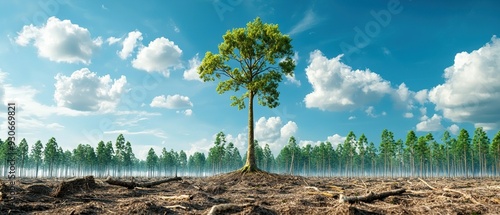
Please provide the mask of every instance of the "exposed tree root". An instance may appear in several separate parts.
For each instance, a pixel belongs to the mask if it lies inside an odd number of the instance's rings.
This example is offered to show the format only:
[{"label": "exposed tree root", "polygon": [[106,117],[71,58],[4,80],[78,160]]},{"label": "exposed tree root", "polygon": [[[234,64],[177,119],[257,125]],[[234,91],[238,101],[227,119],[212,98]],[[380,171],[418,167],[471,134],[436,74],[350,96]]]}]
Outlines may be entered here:
[{"label": "exposed tree root", "polygon": [[377,193],[369,192],[368,194],[360,196],[348,196],[340,195],[339,200],[340,203],[346,203],[365,202],[371,202],[375,200],[380,200],[385,198],[389,196],[398,195],[402,194],[407,190],[403,188],[400,189],[398,189],[385,192]]},{"label": "exposed tree root", "polygon": [[237,171],[239,172],[244,175],[244,174],[249,173],[251,173],[264,172],[257,167],[253,167],[249,165],[246,165],[244,166],[240,169]]},{"label": "exposed tree root", "polygon": [[113,179],[110,177],[108,177],[104,182],[108,183],[108,184],[120,186],[125,187],[129,189],[134,189],[135,187],[139,187],[150,188],[154,186],[173,181],[178,181],[183,179],[181,177],[177,177],[171,178],[155,181],[143,183],[139,183],[132,181],[128,182],[126,181],[122,181]]}]

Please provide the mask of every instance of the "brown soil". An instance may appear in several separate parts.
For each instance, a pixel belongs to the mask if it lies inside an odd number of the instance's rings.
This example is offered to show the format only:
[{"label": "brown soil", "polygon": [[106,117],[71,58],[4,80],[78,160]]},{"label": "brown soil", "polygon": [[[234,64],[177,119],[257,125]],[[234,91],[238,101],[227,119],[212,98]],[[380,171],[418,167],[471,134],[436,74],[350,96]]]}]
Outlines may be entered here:
[{"label": "brown soil", "polygon": [[[103,179],[86,178],[61,180],[37,179],[22,179],[17,181],[17,193],[13,196],[5,194],[6,186],[1,187],[3,198],[0,203],[0,214],[168,214],[336,214],[500,214],[500,180],[488,178],[476,179],[427,179],[423,181],[418,179],[400,178],[391,179],[383,178],[327,178],[288,176],[264,173],[248,173],[243,177],[238,173],[231,173],[212,177],[202,178],[184,177],[183,180],[169,182],[150,188],[138,188],[130,189],[105,183]],[[402,194],[388,197],[370,202],[346,203],[339,203],[339,196],[361,196],[370,192],[379,193],[404,187],[406,191]],[[159,179],[135,178],[134,181],[141,183]],[[124,182],[132,178],[122,178]],[[77,181],[69,184],[68,181]]]}]

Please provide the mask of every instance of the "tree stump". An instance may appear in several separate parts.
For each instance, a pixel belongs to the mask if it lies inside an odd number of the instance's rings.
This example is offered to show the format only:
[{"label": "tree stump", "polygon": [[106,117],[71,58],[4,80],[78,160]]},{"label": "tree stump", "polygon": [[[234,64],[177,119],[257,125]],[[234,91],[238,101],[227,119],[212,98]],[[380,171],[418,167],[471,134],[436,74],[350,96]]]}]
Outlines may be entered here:
[{"label": "tree stump", "polygon": [[61,182],[52,192],[49,196],[56,197],[62,197],[68,195],[69,195],[83,191],[90,191],[94,189],[99,186],[95,183],[94,177],[92,175],[90,176],[85,176],[87,177],[73,179],[66,181]]}]

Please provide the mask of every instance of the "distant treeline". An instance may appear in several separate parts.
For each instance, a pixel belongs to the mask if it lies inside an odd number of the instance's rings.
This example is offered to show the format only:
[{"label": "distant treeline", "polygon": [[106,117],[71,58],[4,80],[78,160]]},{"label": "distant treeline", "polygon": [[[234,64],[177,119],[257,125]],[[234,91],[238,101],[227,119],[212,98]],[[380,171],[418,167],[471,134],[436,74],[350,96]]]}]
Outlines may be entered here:
[{"label": "distant treeline", "polygon": [[[295,138],[291,136],[287,144],[275,158],[268,144],[261,146],[257,140],[255,146],[257,166],[262,170],[284,174],[292,174],[310,176],[331,176],[354,177],[373,176],[388,177],[469,177],[500,176],[500,130],[491,141],[482,127],[477,127],[472,135],[465,129],[460,130],[458,136],[454,137],[446,130],[441,137],[434,138],[431,133],[418,137],[414,131],[409,131],[404,139],[395,140],[392,131],[383,130],[378,144],[368,140],[363,133],[357,138],[353,131],[348,134],[344,142],[335,146],[328,141],[313,145],[299,146]],[[98,177],[113,176],[148,176],[153,177],[179,175],[205,176],[232,171],[241,168],[246,155],[242,155],[233,143],[226,141],[225,133],[221,132],[216,135],[214,142],[208,153],[196,152],[188,157],[184,151],[178,151],[163,149],[159,155],[151,147],[145,160],[140,160],[135,157],[131,144],[121,133],[114,143],[100,141],[95,148],[88,144],[81,144],[72,150],[63,150],[53,136],[44,145],[39,139],[30,148],[25,138],[21,140],[13,153],[8,143],[0,140],[0,161],[2,165],[2,176],[7,176],[12,169],[10,156],[15,155],[15,177],[68,177],[88,175],[92,174]]]}]

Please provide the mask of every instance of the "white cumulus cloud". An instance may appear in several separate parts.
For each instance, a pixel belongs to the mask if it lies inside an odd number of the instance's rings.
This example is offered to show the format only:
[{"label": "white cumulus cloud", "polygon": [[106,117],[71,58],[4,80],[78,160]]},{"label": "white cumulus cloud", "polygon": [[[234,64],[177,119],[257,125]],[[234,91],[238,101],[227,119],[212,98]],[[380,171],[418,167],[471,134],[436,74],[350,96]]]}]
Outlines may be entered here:
[{"label": "white cumulus cloud", "polygon": [[346,137],[342,136],[338,134],[333,134],[335,135],[329,136],[327,137],[327,141],[331,143],[334,148],[338,147],[337,146],[345,141]]},{"label": "white cumulus cloud", "polygon": [[107,45],[112,45],[116,43],[121,41],[121,38],[111,37],[110,37],[106,39],[106,42],[109,44]]},{"label": "white cumulus cloud", "polygon": [[96,49],[102,45],[102,40],[100,37],[92,39],[89,30],[73,23],[69,20],[61,20],[55,17],[50,17],[45,25],[39,27],[31,25],[25,25],[16,39],[16,43],[24,47],[33,41],[33,45],[38,49],[38,56],[57,62],[78,63],[90,64],[92,55]]},{"label": "white cumulus cloud", "polygon": [[174,94],[176,95],[168,95],[165,97],[164,95],[158,96],[155,97],[150,104],[151,107],[160,107],[170,109],[178,109],[189,108],[193,107],[193,103],[191,102],[189,97],[180,95],[178,94]]},{"label": "white cumulus cloud", "polygon": [[407,84],[403,83],[399,85],[397,89],[394,89],[392,93],[392,97],[395,103],[397,108],[403,108],[408,111],[412,110],[414,107],[414,102],[415,92],[411,91],[406,85]]},{"label": "white cumulus cloud", "polygon": [[454,124],[453,124],[447,128],[452,134],[457,135],[459,133],[459,129],[460,129],[458,125]]},{"label": "white cumulus cloud", "polygon": [[193,58],[189,60],[189,65],[188,69],[184,71],[183,76],[184,79],[187,80],[191,80],[202,81],[202,80],[199,76],[198,71],[197,71],[199,66],[201,65],[201,62],[197,53]]},{"label": "white cumulus cloud", "polygon": [[136,57],[132,62],[133,67],[137,69],[143,70],[149,72],[161,72],[164,76],[169,77],[169,70],[172,68],[177,68],[182,66],[180,59],[182,51],[174,42],[164,37],[161,37],[156,39],[149,43],[149,45],[140,49]]},{"label": "white cumulus cloud", "polygon": [[86,68],[83,68],[72,73],[69,77],[58,73],[55,77],[56,80],[54,98],[58,106],[65,107],[75,110],[84,111],[102,111],[106,112],[113,111],[119,102],[122,95],[125,91],[125,86],[127,82],[126,77],[122,76],[118,79],[112,80],[109,74],[101,77],[100,77],[95,73]]},{"label": "white cumulus cloud", "polygon": [[385,95],[391,93],[392,90],[389,82],[381,78],[380,75],[369,70],[354,70],[349,66],[340,61],[343,54],[331,59],[327,59],[318,49],[310,54],[310,62],[306,70],[307,77],[313,88],[313,92],[309,93],[304,100],[307,108],[318,108],[321,110],[336,111],[351,110],[363,107],[367,105],[380,100]]},{"label": "white cumulus cloud", "polygon": [[134,30],[136,31],[129,32],[127,37],[124,40],[122,44],[122,50],[118,52],[119,57],[124,60],[125,59],[129,57],[133,51],[138,45],[139,42],[143,40],[142,34],[140,31]]},{"label": "white cumulus cloud", "polygon": [[192,109],[185,109],[187,110],[177,111],[176,112],[176,113],[183,114],[186,116],[191,116],[193,113]]},{"label": "white cumulus cloud", "polygon": [[426,117],[421,119],[423,120],[422,121],[416,125],[416,130],[419,131],[426,131],[424,132],[433,131],[437,131],[442,129],[443,127],[441,123],[442,117],[436,114],[434,114],[431,118]]},{"label": "white cumulus cloud", "polygon": [[329,136],[323,141],[302,140],[301,139],[299,145],[302,147],[307,146],[305,145],[309,144],[314,147],[316,145],[322,144],[320,143],[323,142],[330,142],[332,145],[333,149],[336,149],[338,145],[343,143],[345,140],[347,138],[338,134],[334,134],[334,135]]},{"label": "white cumulus cloud", "polygon": [[414,116],[414,114],[410,112],[408,112],[404,114],[404,117],[407,118],[413,118]]},{"label": "white cumulus cloud", "polygon": [[260,117],[257,121],[255,125],[255,139],[259,141],[259,145],[264,146],[265,144],[269,144],[271,151],[272,149],[273,154],[277,155],[283,146],[287,144],[290,137],[295,135],[298,129],[298,127],[296,123],[292,121],[288,121],[284,126],[280,117],[270,117],[267,119],[264,117]]},{"label": "white cumulus cloud", "polygon": [[456,122],[468,122],[473,123],[477,126],[486,126],[490,129],[496,127],[500,124],[500,43],[500,39],[495,36],[493,36],[490,42],[480,48],[469,53],[463,52],[456,54],[453,65],[444,70],[444,74],[445,82],[431,89],[429,93],[429,100],[436,105],[436,110],[441,110],[444,117]]},{"label": "white cumulus cloud", "polygon": [[428,90],[426,89],[425,89],[418,91],[415,95],[415,97],[414,95],[416,101],[422,105],[428,100]]}]

